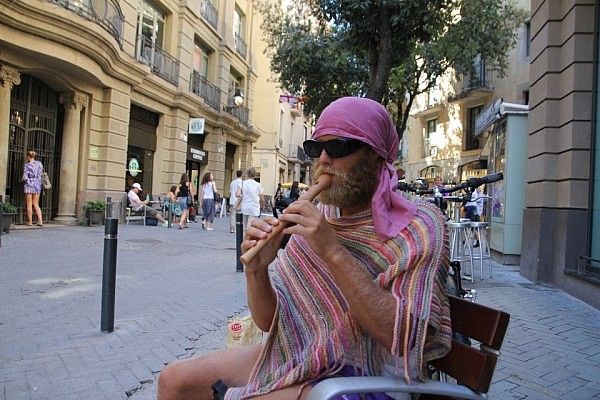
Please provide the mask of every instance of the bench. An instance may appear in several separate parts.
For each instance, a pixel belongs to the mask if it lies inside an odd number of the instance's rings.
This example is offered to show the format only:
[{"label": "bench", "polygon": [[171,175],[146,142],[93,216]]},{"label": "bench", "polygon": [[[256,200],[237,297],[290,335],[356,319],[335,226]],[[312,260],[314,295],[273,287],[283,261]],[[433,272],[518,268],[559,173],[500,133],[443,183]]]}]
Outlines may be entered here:
[{"label": "bench", "polygon": [[[402,377],[339,377],[326,379],[318,383],[309,393],[307,400],[326,400],[338,395],[351,393],[392,392],[415,393],[426,394],[418,399],[436,400],[447,399],[486,399],[500,351],[508,325],[510,316],[505,312],[449,295],[452,326],[455,335],[450,352],[443,358],[430,362],[430,366],[455,379],[457,383],[435,381],[406,383]],[[467,345],[465,340],[457,340],[457,333],[480,343],[478,348]]]}]

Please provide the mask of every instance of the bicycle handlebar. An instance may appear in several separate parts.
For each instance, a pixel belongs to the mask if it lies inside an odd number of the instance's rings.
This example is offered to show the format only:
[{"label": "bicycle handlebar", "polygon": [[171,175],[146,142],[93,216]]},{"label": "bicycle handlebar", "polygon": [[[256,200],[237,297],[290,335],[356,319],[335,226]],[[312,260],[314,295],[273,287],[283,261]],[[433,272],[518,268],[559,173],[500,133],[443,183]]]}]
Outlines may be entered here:
[{"label": "bicycle handlebar", "polygon": [[[484,176],[480,178],[470,178],[460,184],[452,186],[448,188],[438,188],[437,190],[442,194],[447,193],[451,193],[469,188],[473,190],[482,185],[496,182],[503,179],[503,172],[498,172]],[[399,182],[398,189],[402,191],[411,192],[421,195],[424,194],[434,194],[434,189],[426,189],[415,187],[411,184],[403,182]]]}]

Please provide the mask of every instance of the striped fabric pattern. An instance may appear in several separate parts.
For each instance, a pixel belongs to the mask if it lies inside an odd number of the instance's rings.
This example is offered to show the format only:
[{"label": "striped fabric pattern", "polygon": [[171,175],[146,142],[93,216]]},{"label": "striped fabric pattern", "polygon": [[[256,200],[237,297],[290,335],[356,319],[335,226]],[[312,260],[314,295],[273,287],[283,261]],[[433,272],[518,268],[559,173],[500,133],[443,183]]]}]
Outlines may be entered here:
[{"label": "striped fabric pattern", "polygon": [[[286,248],[277,259],[271,279],[278,298],[278,305],[274,322],[264,347],[251,375],[247,386],[228,390],[226,399],[246,399],[302,382],[309,383],[320,377],[333,375],[345,365],[354,365],[368,375],[380,375],[384,363],[396,364],[396,374],[409,380],[409,371],[416,369],[420,379],[426,380],[426,362],[444,355],[449,351],[451,340],[449,306],[445,290],[448,266],[447,234],[443,216],[436,207],[426,202],[418,201],[416,218],[394,238],[383,242],[377,239],[370,210],[347,217],[334,218],[332,208],[320,205],[338,239],[373,278],[374,282],[392,293],[397,301],[394,340],[390,350],[377,343],[352,317],[345,299],[322,260],[313,252],[304,237],[293,235]],[[407,325],[408,314],[413,316],[413,325]],[[403,329],[406,333],[404,342],[400,340]]]}]

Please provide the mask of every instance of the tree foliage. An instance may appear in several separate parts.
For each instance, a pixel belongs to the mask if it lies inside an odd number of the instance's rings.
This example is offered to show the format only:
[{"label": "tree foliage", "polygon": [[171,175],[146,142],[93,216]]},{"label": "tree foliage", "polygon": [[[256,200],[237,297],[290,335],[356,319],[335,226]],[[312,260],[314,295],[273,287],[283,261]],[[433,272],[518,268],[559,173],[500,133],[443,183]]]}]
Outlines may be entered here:
[{"label": "tree foliage", "polygon": [[453,68],[458,75],[472,72],[474,58],[479,57],[502,76],[507,68],[507,53],[516,43],[518,26],[525,20],[525,13],[510,0],[296,0],[284,8],[279,6],[280,0],[255,0],[263,18],[262,28],[272,69],[282,88],[303,95],[305,100],[304,112],[318,114],[328,104],[337,98],[348,95],[364,96],[385,104],[395,117],[399,135],[404,131],[408,118],[408,112],[415,97],[433,87],[441,75]]}]

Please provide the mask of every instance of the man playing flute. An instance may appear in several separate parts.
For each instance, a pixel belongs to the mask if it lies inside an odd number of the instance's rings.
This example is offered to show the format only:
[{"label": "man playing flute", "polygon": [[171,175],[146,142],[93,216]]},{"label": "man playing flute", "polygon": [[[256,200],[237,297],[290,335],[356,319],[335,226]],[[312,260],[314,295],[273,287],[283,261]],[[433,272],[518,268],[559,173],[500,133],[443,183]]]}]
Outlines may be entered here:
[{"label": "man playing flute", "polygon": [[[212,399],[211,384],[220,379],[229,387],[225,399],[303,399],[317,382],[328,377],[373,375],[398,376],[408,380],[427,380],[426,363],[448,353],[451,341],[451,327],[445,285],[449,260],[444,219],[438,208],[426,202],[411,202],[396,192],[398,180],[393,164],[398,150],[398,135],[386,110],[380,103],[364,98],[346,97],[334,101],[322,112],[311,139],[304,142],[304,152],[314,159],[313,173],[316,181],[327,176],[331,186],[319,194],[319,204],[315,205],[310,199],[302,198],[290,205],[279,218],[255,219],[247,231],[241,248],[244,253],[255,247],[261,248],[245,264],[249,308],[255,323],[269,335],[262,345],[226,349],[168,365],[159,377],[159,400],[188,399]],[[400,399],[407,394],[389,393],[373,393],[364,395],[343,395],[339,399]],[[292,235],[284,250],[277,252],[285,234]]]}]

